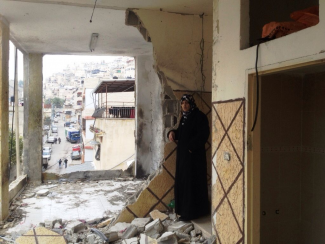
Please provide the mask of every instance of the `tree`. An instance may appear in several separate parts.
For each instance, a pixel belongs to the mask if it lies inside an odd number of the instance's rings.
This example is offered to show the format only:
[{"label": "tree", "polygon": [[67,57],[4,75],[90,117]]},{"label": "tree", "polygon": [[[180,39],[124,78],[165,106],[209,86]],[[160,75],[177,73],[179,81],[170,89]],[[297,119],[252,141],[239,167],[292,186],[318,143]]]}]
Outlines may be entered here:
[{"label": "tree", "polygon": [[58,98],[59,97],[55,97],[53,98],[49,98],[45,100],[45,104],[53,104],[53,106],[55,106],[57,108],[62,108],[64,103],[64,99]]},{"label": "tree", "polygon": [[[10,129],[9,134],[9,156],[11,152],[11,162],[12,164],[16,164],[16,138],[15,131],[12,133]],[[19,139],[20,161],[22,161],[23,145],[23,139],[20,135]],[[12,144],[12,149],[10,152],[11,146],[11,142]],[[12,139],[12,143],[11,141]]]}]

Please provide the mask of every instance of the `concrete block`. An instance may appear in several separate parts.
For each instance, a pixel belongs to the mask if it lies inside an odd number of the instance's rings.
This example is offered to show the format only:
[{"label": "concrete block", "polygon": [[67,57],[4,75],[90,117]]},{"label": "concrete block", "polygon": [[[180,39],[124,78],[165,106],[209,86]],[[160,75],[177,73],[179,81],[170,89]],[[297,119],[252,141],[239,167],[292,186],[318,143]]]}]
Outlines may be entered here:
[{"label": "concrete block", "polygon": [[112,232],[123,232],[131,225],[130,223],[120,222],[118,223],[117,223],[109,229],[111,233]]},{"label": "concrete block", "polygon": [[118,232],[108,232],[103,234],[108,238],[109,242],[112,242],[118,240],[119,238]]},{"label": "concrete block", "polygon": [[75,221],[68,223],[66,227],[64,228],[71,234],[76,233],[81,230],[85,229],[85,224],[79,221]]},{"label": "concrete block", "polygon": [[131,225],[133,225],[137,227],[138,231],[139,232],[143,232],[145,230],[145,226],[151,221],[151,218],[147,217],[149,218],[135,218],[131,223]]},{"label": "concrete block", "polygon": [[52,229],[53,227],[53,221],[47,220],[45,220],[44,224],[45,222],[45,228]]},{"label": "concrete block", "polygon": [[177,244],[178,242],[177,243],[177,238],[175,234],[176,233],[170,232],[165,232],[158,240],[157,238],[157,242],[160,244]]},{"label": "concrete block", "polygon": [[175,233],[178,238],[180,239],[184,239],[188,241],[190,241],[191,237],[190,235],[180,232],[176,231]]},{"label": "concrete block", "polygon": [[157,244],[157,240],[154,239],[144,234],[141,234],[140,237],[140,244]]},{"label": "concrete block", "polygon": [[183,231],[184,233],[188,234],[194,229],[193,225],[191,225]]},{"label": "concrete block", "polygon": [[61,229],[62,227],[62,225],[58,222],[56,223],[55,223],[53,228],[57,229]]},{"label": "concrete block", "polygon": [[110,224],[114,219],[115,218],[110,218],[106,220],[97,225],[98,228],[102,228]]},{"label": "concrete block", "polygon": [[153,238],[158,236],[156,235],[160,235],[163,232],[164,228],[159,218],[146,225],[145,229],[145,233],[148,237],[149,236]]},{"label": "concrete block", "polygon": [[165,214],[160,212],[159,210],[154,210],[150,212],[150,215],[153,220],[156,220],[158,218],[162,221],[166,220],[168,217],[169,216]]},{"label": "concrete block", "polygon": [[186,222],[180,221],[178,222],[177,222],[169,226],[168,227],[168,231],[173,232],[177,231],[182,232],[192,225],[194,224]]},{"label": "concrete block", "polygon": [[49,194],[49,190],[47,189],[43,189],[41,190],[40,190],[36,193],[38,197],[39,196],[45,196]]},{"label": "concrete block", "polygon": [[134,238],[125,239],[123,243],[128,244],[137,244],[138,242],[138,238],[136,237],[132,237]]},{"label": "concrete block", "polygon": [[52,231],[57,233],[61,235],[63,235],[63,229],[57,228],[53,228]]},{"label": "concrete block", "polygon": [[136,234],[137,236],[138,230],[137,232],[137,227],[133,225],[130,225],[123,234],[121,238],[124,239],[128,239],[134,237]]},{"label": "concrete block", "polygon": [[91,234],[87,236],[87,243],[92,244],[94,244],[96,239],[96,238],[95,234]]}]

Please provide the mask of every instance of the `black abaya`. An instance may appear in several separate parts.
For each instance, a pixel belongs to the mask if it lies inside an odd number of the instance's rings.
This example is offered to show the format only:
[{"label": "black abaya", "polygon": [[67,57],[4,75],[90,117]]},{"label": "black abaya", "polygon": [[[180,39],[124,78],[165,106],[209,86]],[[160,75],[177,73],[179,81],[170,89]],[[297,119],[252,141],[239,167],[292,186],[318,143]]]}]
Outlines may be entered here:
[{"label": "black abaya", "polygon": [[207,182],[207,169],[205,145],[208,139],[210,133],[208,120],[205,114],[198,109],[196,107],[186,118],[182,117],[179,126],[175,131],[175,140],[177,140],[176,176],[175,177],[175,207],[176,213],[184,219],[191,220],[205,215],[209,213],[209,206]]}]

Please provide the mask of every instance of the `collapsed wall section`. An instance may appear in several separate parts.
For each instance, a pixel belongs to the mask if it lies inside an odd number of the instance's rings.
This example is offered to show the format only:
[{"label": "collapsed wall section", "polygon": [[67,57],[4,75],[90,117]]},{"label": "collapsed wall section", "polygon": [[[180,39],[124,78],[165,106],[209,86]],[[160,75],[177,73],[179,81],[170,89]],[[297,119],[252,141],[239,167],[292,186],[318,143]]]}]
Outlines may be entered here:
[{"label": "collapsed wall section", "polygon": [[[155,161],[147,161],[146,167],[155,166],[158,170],[149,177],[147,186],[132,198],[115,222],[130,222],[136,217],[146,217],[154,208],[163,211],[168,210],[168,205],[174,197],[174,185],[176,154],[176,144],[168,142],[166,134],[169,130],[176,127],[180,118],[180,112],[179,99],[185,92],[193,95],[200,110],[206,114],[211,124],[211,88],[212,66],[212,20],[211,16],[185,15],[160,11],[138,10],[127,10],[126,24],[136,26],[146,41],[153,42],[153,67],[159,78],[161,90],[157,93],[151,95],[160,96],[161,102],[146,107],[145,104],[139,104],[142,95],[150,93],[149,83],[143,83],[141,76],[150,81],[146,76],[145,72],[141,73],[140,66],[144,67],[142,57],[137,58],[137,114],[139,118],[136,125],[137,135],[136,146],[148,148],[155,143],[153,138],[158,137],[160,142],[155,144],[164,152],[157,165],[158,156]],[[159,120],[151,122],[152,131],[148,134],[141,133],[148,124],[143,118],[149,113],[150,106],[155,112],[155,116],[159,116]],[[208,173],[207,177],[210,183],[211,173],[211,142],[210,137],[206,146]],[[145,151],[137,150],[137,160],[145,156]],[[152,125],[161,121],[161,125],[156,124],[157,128]],[[140,145],[139,140],[144,144]]]}]

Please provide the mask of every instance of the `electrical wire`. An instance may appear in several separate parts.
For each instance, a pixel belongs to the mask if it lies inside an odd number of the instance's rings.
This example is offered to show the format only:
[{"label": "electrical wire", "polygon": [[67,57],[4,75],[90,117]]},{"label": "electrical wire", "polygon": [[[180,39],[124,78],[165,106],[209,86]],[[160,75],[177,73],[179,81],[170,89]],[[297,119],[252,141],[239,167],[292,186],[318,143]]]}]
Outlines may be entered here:
[{"label": "electrical wire", "polygon": [[258,115],[259,103],[259,76],[257,67],[258,59],[258,53],[260,42],[257,44],[256,53],[255,69],[256,75],[256,106],[254,122],[252,127],[251,131],[254,131],[254,129],[256,125]]},{"label": "electrical wire", "polygon": [[202,35],[200,43],[200,48],[201,52],[200,59],[200,69],[202,80],[201,92],[202,91],[204,91],[205,87],[206,76],[205,76],[203,71],[204,65],[204,44],[205,44],[203,28],[204,28],[204,14],[203,12],[201,16],[200,14],[200,18],[202,19]]},{"label": "electrical wire", "polygon": [[95,5],[94,3],[93,11],[91,16],[90,23],[92,23],[92,20],[95,9],[96,8],[97,0],[95,0]]}]

